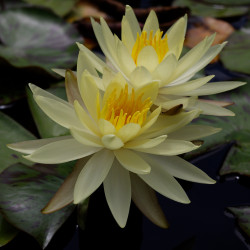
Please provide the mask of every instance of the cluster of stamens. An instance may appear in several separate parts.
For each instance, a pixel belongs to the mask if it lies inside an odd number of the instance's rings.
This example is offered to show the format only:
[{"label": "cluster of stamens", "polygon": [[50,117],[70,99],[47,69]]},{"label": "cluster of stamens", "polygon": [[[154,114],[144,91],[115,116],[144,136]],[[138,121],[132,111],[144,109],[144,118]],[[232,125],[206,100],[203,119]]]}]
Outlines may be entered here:
[{"label": "cluster of stamens", "polygon": [[143,31],[140,36],[137,32],[137,38],[132,50],[132,57],[136,65],[137,65],[137,62],[138,56],[140,52],[144,47],[148,46],[152,46],[155,50],[158,56],[159,63],[161,62],[168,51],[169,50],[167,40],[167,36],[166,34],[162,39],[163,31],[157,30],[153,37],[153,32],[152,30],[149,34],[149,38],[146,31]]},{"label": "cluster of stamens", "polygon": [[132,89],[131,93],[128,93],[128,85],[126,85],[124,89],[122,89],[118,94],[116,88],[112,91],[99,114],[99,118],[105,119],[110,122],[115,126],[116,130],[118,130],[125,125],[129,123],[135,123],[141,126],[147,118],[147,114],[152,104],[152,102],[150,98],[143,100],[143,93],[138,96],[135,95],[134,89]]}]

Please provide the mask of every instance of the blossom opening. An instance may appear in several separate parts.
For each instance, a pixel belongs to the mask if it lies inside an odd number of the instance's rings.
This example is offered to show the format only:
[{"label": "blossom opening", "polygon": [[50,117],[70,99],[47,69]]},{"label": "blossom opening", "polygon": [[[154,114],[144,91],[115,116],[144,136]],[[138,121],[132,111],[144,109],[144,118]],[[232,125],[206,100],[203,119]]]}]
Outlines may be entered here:
[{"label": "blossom opening", "polygon": [[126,124],[131,123],[135,123],[141,126],[147,118],[147,114],[152,104],[151,98],[146,98],[148,99],[142,100],[142,98],[144,93],[142,93],[137,97],[133,88],[131,92],[132,93],[128,93],[128,85],[126,84],[124,89],[121,90],[119,95],[116,88],[112,91],[100,112],[99,113],[99,119],[104,119],[112,123],[115,127],[117,131]]},{"label": "blossom opening", "polygon": [[149,36],[149,38],[146,31],[143,31],[140,36],[137,32],[137,38],[132,50],[132,57],[136,65],[137,65],[137,62],[138,56],[140,52],[144,47],[148,46],[152,46],[155,50],[158,56],[159,63],[161,62],[168,51],[169,50],[167,40],[167,35],[164,36],[164,38],[162,38],[163,32],[158,29],[153,37],[153,32],[151,29]]}]

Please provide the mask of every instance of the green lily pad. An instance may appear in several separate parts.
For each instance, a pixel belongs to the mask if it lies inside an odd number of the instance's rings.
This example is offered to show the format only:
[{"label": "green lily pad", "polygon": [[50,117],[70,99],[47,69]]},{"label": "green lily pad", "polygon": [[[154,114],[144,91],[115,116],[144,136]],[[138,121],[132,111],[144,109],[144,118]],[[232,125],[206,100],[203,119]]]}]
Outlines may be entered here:
[{"label": "green lily pad", "polygon": [[75,42],[83,40],[73,26],[51,12],[45,9],[38,8],[24,7],[25,8],[9,9],[1,12],[0,19],[0,40],[3,44],[0,44],[0,57],[4,59],[12,65],[16,67],[20,67],[24,68],[31,67],[31,68],[38,67],[52,75],[56,76],[51,70],[51,68],[71,68],[76,65],[78,50]]},{"label": "green lily pad", "polygon": [[[29,106],[34,120],[36,124],[39,133],[42,138],[47,138],[65,135],[69,134],[69,130],[63,127],[49,118],[39,107],[35,101],[34,102],[33,96],[30,90],[28,88],[27,93]],[[66,95],[65,88],[63,87],[53,87],[47,90],[47,91],[61,98],[67,100]]]},{"label": "green lily pad", "polygon": [[227,143],[234,142],[234,144],[232,147],[223,164],[223,166],[220,170],[220,175],[235,173],[245,175],[249,175],[250,163],[250,108],[249,104],[250,96],[250,87],[249,83],[241,87],[232,91],[219,94],[209,97],[213,100],[227,101],[232,102],[235,104],[227,108],[233,111],[236,115],[232,117],[223,117],[209,116],[201,115],[195,122],[195,124],[200,124],[207,125],[223,129],[221,131],[213,135],[204,138],[204,143],[199,149],[187,154],[185,158],[190,158],[203,153],[219,145]]},{"label": "green lily pad", "polygon": [[229,6],[250,5],[249,0],[237,0],[239,1],[231,0],[194,0],[197,2],[201,2],[207,4],[215,4]]},{"label": "green lily pad", "polygon": [[21,153],[16,152],[6,147],[6,144],[10,143],[23,141],[28,140],[36,139],[34,135],[33,135],[24,128],[19,124],[6,115],[1,112],[0,113],[0,139],[1,137],[0,144],[0,172],[2,171],[9,166],[18,162],[19,162],[23,163],[27,165],[31,165],[31,162],[23,158]]},{"label": "green lily pad", "polygon": [[56,14],[60,16],[64,16],[66,14],[73,8],[75,4],[78,0],[63,0],[65,1],[57,0],[52,0],[48,1],[40,0],[23,0],[26,2],[35,5],[46,7],[52,9]]},{"label": "green lily pad", "polygon": [[250,66],[249,62],[250,54],[250,33],[248,28],[248,32],[244,31],[237,31],[232,34],[229,38],[228,40],[228,44],[222,52],[220,57],[222,62],[226,68],[232,71],[240,72],[241,73],[250,74]]},{"label": "green lily pad", "polygon": [[242,231],[249,237],[250,237],[250,206],[244,206],[240,207],[229,207],[228,210],[236,217],[238,226],[239,226]]},{"label": "green lily pad", "polygon": [[8,243],[18,234],[19,230],[18,230],[7,222],[3,217],[0,213],[0,248]]},{"label": "green lily pad", "polygon": [[[31,235],[39,242],[40,246],[44,249],[48,244],[55,233],[62,225],[73,211],[75,207],[74,205],[70,205],[54,213],[45,215],[41,213],[42,209],[54,194],[62,183],[65,177],[58,170],[56,165],[35,165],[32,167],[26,166],[22,164],[15,164],[4,170],[0,175],[0,209],[5,218],[15,227]],[[72,166],[66,168],[68,171],[71,170]]]},{"label": "green lily pad", "polygon": [[248,11],[248,7],[242,6],[232,6],[232,7],[220,5],[210,4],[206,4],[202,2],[204,1],[188,0],[176,0],[173,2],[173,6],[186,7],[188,7],[191,11],[192,15],[207,17],[207,16],[212,17],[221,18],[225,17],[240,16],[246,14]]}]

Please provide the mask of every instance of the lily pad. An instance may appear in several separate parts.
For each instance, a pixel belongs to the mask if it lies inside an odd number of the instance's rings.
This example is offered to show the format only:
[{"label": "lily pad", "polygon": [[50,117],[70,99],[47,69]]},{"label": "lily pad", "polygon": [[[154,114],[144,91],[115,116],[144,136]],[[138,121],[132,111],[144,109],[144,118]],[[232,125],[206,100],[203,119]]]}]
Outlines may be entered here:
[{"label": "lily pad", "polygon": [[83,40],[73,26],[48,10],[34,7],[24,7],[24,8],[1,10],[0,21],[0,40],[3,44],[0,44],[0,57],[4,59],[12,65],[16,67],[20,67],[24,68],[31,67],[38,67],[52,75],[56,76],[51,70],[51,68],[71,68],[76,65],[78,50],[75,42]]},{"label": "lily pad", "polygon": [[23,0],[26,2],[34,5],[43,6],[51,9],[58,15],[63,16],[69,12],[74,6],[75,4],[78,0],[63,0],[65,1],[57,0],[52,0],[48,1],[40,0]]},{"label": "lily pad", "polygon": [[[43,138],[47,138],[65,135],[69,134],[69,130],[61,126],[57,123],[52,120],[42,111],[34,100],[31,92],[28,88],[27,93],[29,106],[34,120],[35,122],[40,135]],[[66,100],[66,95],[65,88],[63,87],[53,87],[49,89],[46,90],[53,94],[61,98]]]},{"label": "lily pad", "polygon": [[240,207],[229,207],[228,210],[236,217],[238,226],[239,226],[242,231],[249,237],[250,237],[250,206],[244,206]]},{"label": "lily pad", "polygon": [[[74,205],[70,205],[54,213],[46,215],[42,214],[41,210],[57,190],[62,183],[65,176],[61,174],[56,165],[35,165],[32,167],[26,166],[22,164],[15,164],[3,171],[0,175],[0,209],[5,218],[15,227],[31,235],[39,242],[40,246],[44,249],[50,241],[54,234],[62,225],[73,211],[75,206]],[[69,166],[67,169],[70,170]]]},{"label": "lily pad", "polygon": [[197,150],[186,155],[186,158],[190,158],[203,153],[219,145],[227,143],[234,142],[234,144],[231,148],[230,152],[227,156],[220,171],[220,175],[222,175],[234,173],[238,173],[244,175],[249,175],[250,163],[250,108],[249,104],[250,96],[250,87],[249,83],[241,87],[232,91],[219,94],[214,96],[210,96],[210,99],[215,100],[223,100],[235,103],[233,105],[228,107],[228,109],[232,110],[236,115],[232,117],[223,117],[209,116],[201,115],[195,122],[195,124],[199,124],[208,125],[222,129],[221,131],[215,134],[208,137],[204,138],[204,144]]},{"label": "lily pad", "polygon": [[24,128],[19,124],[6,115],[1,112],[0,113],[0,139],[1,137],[0,144],[0,172],[2,171],[9,166],[18,162],[19,162],[23,163],[27,165],[31,165],[31,162],[23,158],[21,153],[16,152],[6,147],[6,144],[16,142],[28,140],[36,139],[34,135],[33,135]]},{"label": "lily pad", "polygon": [[235,71],[240,73],[249,74],[250,76],[250,66],[249,62],[250,54],[250,32],[245,30],[246,31],[237,31],[232,34],[229,38],[228,40],[228,44],[222,52],[221,55],[221,60],[226,68],[232,71]]},{"label": "lily pad", "polygon": [[233,6],[246,5],[250,5],[249,0],[237,0],[239,1],[231,0],[194,0],[197,2],[201,2],[207,4],[215,4],[229,6]]},{"label": "lily pad", "polygon": [[227,6],[227,7],[222,5],[208,4],[203,3],[203,1],[189,0],[176,0],[173,2],[173,6],[186,7],[190,8],[192,15],[194,15],[206,17],[215,17],[219,18],[236,16],[240,16],[246,14],[248,11],[248,7],[242,6],[233,6],[231,7]]},{"label": "lily pad", "polygon": [[3,217],[0,213],[0,248],[8,243],[18,234],[19,230],[18,230],[7,222]]}]

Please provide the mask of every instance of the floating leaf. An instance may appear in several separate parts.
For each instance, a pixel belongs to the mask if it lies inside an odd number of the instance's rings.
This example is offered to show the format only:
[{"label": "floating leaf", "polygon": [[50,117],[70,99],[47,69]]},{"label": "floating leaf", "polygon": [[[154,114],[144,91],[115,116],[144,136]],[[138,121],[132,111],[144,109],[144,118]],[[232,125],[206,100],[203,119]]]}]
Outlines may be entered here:
[{"label": "floating leaf", "polygon": [[232,0],[194,0],[197,2],[202,2],[206,4],[215,4],[229,6],[235,6],[244,5],[248,6],[250,5],[249,0],[236,0],[238,1]]},{"label": "floating leaf", "polygon": [[47,72],[54,75],[50,68],[72,68],[76,63],[78,51],[75,41],[83,41],[73,26],[49,11],[45,9],[27,7],[15,9],[8,9],[1,12],[0,19],[0,39],[2,43],[0,46],[0,56],[6,60],[12,65],[16,67],[37,67],[41,68]]},{"label": "floating leaf", "polygon": [[227,108],[231,110],[237,115],[232,117],[201,116],[197,119],[196,124],[200,124],[207,125],[215,127],[222,128],[220,132],[205,138],[204,139],[205,143],[201,147],[200,149],[190,153],[185,156],[188,158],[192,157],[195,155],[201,154],[214,147],[224,143],[235,142],[234,146],[231,148],[230,152],[227,156],[223,165],[220,171],[220,175],[232,173],[238,173],[244,175],[249,175],[250,163],[250,108],[249,104],[250,94],[250,87],[249,83],[241,87],[232,91],[219,94],[215,96],[210,96],[210,99],[214,100],[227,101],[235,103]]},{"label": "floating leaf", "polygon": [[250,54],[250,32],[242,31],[236,31],[229,37],[227,46],[225,48],[222,52],[221,55],[221,60],[225,67],[229,70],[247,74],[250,74],[250,66],[249,62]]},{"label": "floating leaf", "polygon": [[0,172],[2,171],[9,166],[18,162],[19,162],[23,163],[27,165],[31,165],[31,162],[23,158],[21,153],[16,152],[6,147],[6,144],[16,142],[35,139],[35,136],[34,136],[19,124],[6,115],[0,112],[0,139],[1,137],[0,144]]},{"label": "floating leaf", "polygon": [[235,6],[231,7],[227,6],[219,5],[204,3],[206,1],[186,0],[176,0],[173,2],[173,6],[178,6],[180,7],[185,6],[190,8],[192,14],[195,15],[199,16],[208,17],[207,16],[220,18],[227,17],[238,16],[246,14],[248,11],[248,7],[242,6]]},{"label": "floating leaf", "polygon": [[48,1],[40,0],[23,0],[26,2],[34,5],[43,6],[51,9],[57,14],[61,16],[63,16],[69,12],[74,6],[75,4],[78,0],[63,0],[65,1],[57,0],[52,0]]},{"label": "floating leaf", "polygon": [[56,165],[34,165],[33,167],[29,167],[22,164],[15,164],[4,170],[0,175],[0,209],[7,220],[17,228],[33,236],[39,243],[43,249],[46,247],[55,233],[62,225],[73,211],[75,206],[70,205],[52,214],[46,215],[42,214],[41,210],[53,195],[62,183],[65,176],[61,175]]},{"label": "floating leaf", "polygon": [[228,210],[236,217],[238,226],[239,226],[242,231],[249,237],[250,237],[250,206],[243,206],[239,207],[229,207]]},{"label": "floating leaf", "polygon": [[[28,97],[28,101],[30,109],[40,135],[43,138],[48,138],[52,137],[65,135],[69,133],[69,130],[63,127],[49,118],[39,107],[35,101],[34,102],[33,96],[30,90],[27,90]],[[66,100],[66,95],[65,88],[61,87],[53,87],[47,90],[49,92],[61,98]]]},{"label": "floating leaf", "polygon": [[8,243],[17,235],[18,231],[16,228],[11,225],[5,220],[1,214],[0,215],[0,248]]}]

